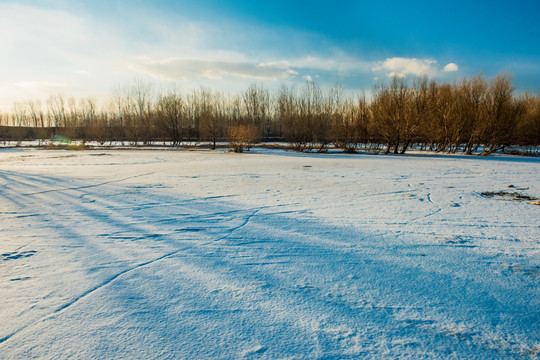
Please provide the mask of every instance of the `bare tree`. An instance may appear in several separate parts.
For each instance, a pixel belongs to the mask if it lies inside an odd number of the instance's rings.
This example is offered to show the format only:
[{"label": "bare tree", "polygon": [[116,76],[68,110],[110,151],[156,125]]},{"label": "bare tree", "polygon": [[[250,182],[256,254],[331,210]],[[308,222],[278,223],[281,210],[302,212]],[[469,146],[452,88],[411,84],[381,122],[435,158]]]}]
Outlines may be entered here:
[{"label": "bare tree", "polygon": [[228,122],[227,127],[236,126],[245,124],[246,119],[245,115],[243,111],[243,101],[242,96],[237,95],[229,97],[228,111],[229,109],[228,116]]},{"label": "bare tree", "polygon": [[191,99],[194,103],[195,117],[199,125],[199,131],[202,138],[212,143],[212,149],[215,150],[217,141],[223,136],[224,127],[223,120],[223,110],[220,104],[222,96],[222,94],[214,93],[207,88],[201,87],[198,91],[194,93]]},{"label": "bare tree", "polygon": [[110,116],[111,126],[120,127],[124,126],[125,117],[129,107],[128,102],[129,104],[129,97],[126,93],[125,88],[120,87],[116,87],[113,91],[111,96],[111,100],[109,104],[110,110],[109,108]]},{"label": "bare tree", "polygon": [[314,106],[313,131],[313,141],[318,147],[318,151],[321,152],[326,151],[328,146],[332,140],[332,126],[334,117],[340,115],[336,114],[342,109],[343,97],[343,92],[342,88],[339,84],[333,87],[325,94],[319,86],[312,82],[309,85],[314,88],[312,94],[314,95],[313,102]]},{"label": "bare tree", "polygon": [[284,84],[283,83],[279,90],[276,98],[277,100],[275,105],[276,109],[276,116],[282,125],[284,137],[298,150],[303,150],[306,145],[307,135],[306,136],[307,129],[300,123],[298,115],[298,110],[296,96],[293,89]]},{"label": "bare tree", "polygon": [[464,79],[458,87],[456,97],[456,113],[457,111],[456,119],[460,133],[460,138],[459,143],[464,145],[464,152],[471,154],[475,152],[478,148],[482,137],[481,130],[481,124],[485,122],[487,112],[486,105],[486,100],[488,84],[483,76],[479,75],[468,80]]},{"label": "bare tree", "polygon": [[242,98],[245,111],[245,118],[244,125],[249,125],[261,132],[268,140],[272,129],[272,124],[270,114],[270,95],[268,90],[261,85],[251,84],[243,94]]},{"label": "bare tree", "polygon": [[411,121],[411,93],[405,79],[401,77],[394,76],[389,86],[381,83],[373,89],[373,99],[372,108],[374,124],[376,130],[379,136],[383,138],[387,144],[387,152],[400,153],[404,153],[413,140],[414,132],[417,129],[415,121]]},{"label": "bare tree", "polygon": [[429,87],[429,111],[424,115],[427,120],[425,129],[428,131],[424,138],[429,140],[432,145],[434,150],[439,151],[446,151],[457,150],[459,143],[459,131],[456,127],[455,118],[455,94],[454,87],[449,84],[436,85],[433,81]]},{"label": "bare tree", "polygon": [[40,100],[36,100],[34,101],[29,101],[28,103],[28,107],[32,121],[32,126],[37,127],[41,127],[41,128],[45,127],[45,116],[44,112],[42,108],[42,105]]},{"label": "bare tree", "polygon": [[158,97],[156,108],[157,106],[157,124],[160,129],[166,133],[173,145],[179,145],[182,140],[183,132],[186,122],[185,106],[184,101],[177,89],[172,89],[163,94]]},{"label": "bare tree", "polygon": [[487,103],[487,112],[486,121],[482,128],[483,142],[485,146],[484,153],[488,154],[502,147],[509,145],[518,118],[523,110],[519,102],[514,100],[513,93],[514,89],[511,83],[511,77],[507,74],[499,74],[492,82],[488,88]]},{"label": "bare tree", "polygon": [[517,122],[515,132],[515,144],[523,146],[531,146],[531,152],[535,152],[532,148],[540,145],[540,95],[533,96],[529,93],[525,93],[519,100],[522,105],[523,111]]},{"label": "bare tree", "polygon": [[346,152],[355,152],[360,144],[368,142],[368,129],[370,122],[370,110],[368,102],[364,93],[360,94],[355,102],[349,99],[345,100],[336,110],[333,117],[333,130],[334,142],[337,147],[341,148]]},{"label": "bare tree", "polygon": [[302,88],[299,94],[294,93],[292,89],[282,86],[278,97],[279,109],[282,118],[284,134],[287,140],[293,144],[294,148],[298,151],[309,151],[313,148],[316,130],[315,127],[316,118],[320,115],[322,106],[322,94],[319,87],[312,83],[308,82]]},{"label": "bare tree", "polygon": [[31,118],[28,111],[28,107],[27,104],[23,103],[14,103],[13,110],[14,110],[13,115],[14,122],[15,126],[20,127],[29,127],[31,124]]},{"label": "bare tree", "polygon": [[97,129],[105,124],[98,123],[97,108],[97,103],[95,98],[87,98],[81,100],[78,107],[77,114],[78,118],[77,121],[77,125],[79,133],[79,137],[85,142],[96,138],[103,134]]},{"label": "bare tree", "polygon": [[57,128],[62,127],[66,127],[67,125],[66,105],[63,96],[59,95],[55,95],[48,98],[47,102],[48,110],[48,115],[49,121],[53,126]]},{"label": "bare tree", "polygon": [[129,100],[131,117],[132,135],[134,135],[134,141],[136,144],[138,140],[142,140],[147,145],[154,137],[154,128],[152,120],[152,106],[153,88],[151,84],[146,82],[141,79],[136,79],[130,89],[130,95]]}]

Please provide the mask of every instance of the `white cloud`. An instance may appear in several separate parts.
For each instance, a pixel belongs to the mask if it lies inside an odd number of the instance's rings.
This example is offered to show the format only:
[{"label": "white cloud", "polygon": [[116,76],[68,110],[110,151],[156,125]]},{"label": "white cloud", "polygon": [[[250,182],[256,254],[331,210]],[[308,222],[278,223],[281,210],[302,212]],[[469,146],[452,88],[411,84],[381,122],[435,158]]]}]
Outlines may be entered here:
[{"label": "white cloud", "polygon": [[436,75],[437,71],[436,67],[437,61],[430,59],[404,58],[400,57],[395,57],[391,58],[388,58],[383,62],[372,68],[373,71],[388,71],[387,76],[391,77],[396,76],[403,77],[409,75],[428,75],[432,76]]},{"label": "white cloud", "polygon": [[169,80],[190,80],[198,78],[220,79],[226,76],[233,76],[265,80],[277,80],[291,78],[299,73],[282,64],[260,63],[245,61],[233,61],[211,60],[204,58],[171,58],[169,59],[154,61],[145,61],[128,65],[134,70],[159,78]]},{"label": "white cloud", "polygon": [[385,74],[389,77],[393,77],[392,78],[394,77],[403,78],[407,75],[404,73],[392,72]]},{"label": "white cloud", "polygon": [[313,82],[313,79],[311,75],[307,74],[308,75],[304,75],[302,78],[307,81],[309,82]]},{"label": "white cloud", "polygon": [[454,63],[448,63],[443,69],[444,72],[454,72],[459,70],[458,65]]},{"label": "white cloud", "polygon": [[368,72],[373,65],[373,63],[356,58],[351,57],[343,53],[338,53],[328,57],[313,56],[309,56],[293,59],[286,62],[289,66],[294,67],[308,69],[314,69],[333,72],[343,75],[348,75],[356,73],[361,73]]}]

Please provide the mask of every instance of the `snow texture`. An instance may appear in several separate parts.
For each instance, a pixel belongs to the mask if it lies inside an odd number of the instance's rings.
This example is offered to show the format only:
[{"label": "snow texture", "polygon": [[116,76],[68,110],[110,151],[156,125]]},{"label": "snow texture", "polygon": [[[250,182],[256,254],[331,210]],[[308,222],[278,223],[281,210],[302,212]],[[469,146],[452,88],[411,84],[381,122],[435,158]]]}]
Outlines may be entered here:
[{"label": "snow texture", "polygon": [[1,149],[0,160],[0,359],[54,358],[63,359],[266,359],[363,358],[460,359],[539,358],[540,349],[540,206],[503,196],[482,197],[482,192],[524,194],[537,200],[540,196],[540,160],[533,158],[412,155],[400,156],[384,155],[306,154],[261,150],[246,154],[204,151],[60,151]]}]

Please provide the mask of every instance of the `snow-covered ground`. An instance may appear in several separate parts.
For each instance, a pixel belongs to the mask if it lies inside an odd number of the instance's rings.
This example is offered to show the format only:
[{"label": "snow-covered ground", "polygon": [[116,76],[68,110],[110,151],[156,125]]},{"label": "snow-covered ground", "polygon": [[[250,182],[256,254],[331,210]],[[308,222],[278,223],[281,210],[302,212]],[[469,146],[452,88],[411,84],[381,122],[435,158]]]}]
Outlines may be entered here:
[{"label": "snow-covered ground", "polygon": [[1,149],[0,160],[0,358],[164,359],[307,358],[439,358],[458,359],[539,358],[540,346],[540,206],[502,196],[482,197],[481,192],[516,192],[540,199],[540,160],[536,158],[413,155],[397,156],[386,155],[304,154],[265,150],[244,154],[204,151],[66,151]]}]

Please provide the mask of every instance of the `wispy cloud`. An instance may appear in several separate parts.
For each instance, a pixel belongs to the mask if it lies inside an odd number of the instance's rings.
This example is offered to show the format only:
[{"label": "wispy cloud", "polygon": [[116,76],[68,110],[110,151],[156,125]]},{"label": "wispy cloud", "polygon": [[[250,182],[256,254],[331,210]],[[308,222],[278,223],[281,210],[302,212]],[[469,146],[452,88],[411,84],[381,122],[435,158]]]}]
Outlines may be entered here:
[{"label": "wispy cloud", "polygon": [[341,52],[327,56],[308,56],[295,58],[287,61],[286,63],[290,66],[294,68],[312,69],[316,70],[329,71],[344,75],[348,75],[356,73],[362,73],[369,72],[373,66],[373,62],[367,61],[356,57],[352,57],[342,52]]},{"label": "wispy cloud", "polygon": [[259,59],[250,59],[247,55],[235,52],[206,50],[193,57],[173,57],[160,60],[141,58],[127,64],[130,69],[161,79],[172,80],[182,79],[187,81],[199,78],[218,79],[228,76],[232,76],[262,80],[276,80],[295,79],[299,73],[304,77],[320,77],[312,73],[323,72],[332,73],[334,77],[370,73],[374,63],[348,56],[342,53],[328,56],[307,56],[288,59],[273,60]]},{"label": "wispy cloud", "polygon": [[242,61],[227,61],[211,60],[200,58],[171,58],[169,59],[154,61],[147,61],[134,64],[128,64],[130,68],[147,74],[156,77],[168,80],[190,80],[198,78],[220,79],[226,76],[233,76],[264,80],[280,80],[289,78],[299,74],[285,65],[270,64]]},{"label": "wispy cloud", "polygon": [[69,87],[67,83],[50,82],[28,81],[23,81],[15,83],[14,84],[14,85],[21,88],[34,90],[39,91],[44,91],[61,89]]}]

